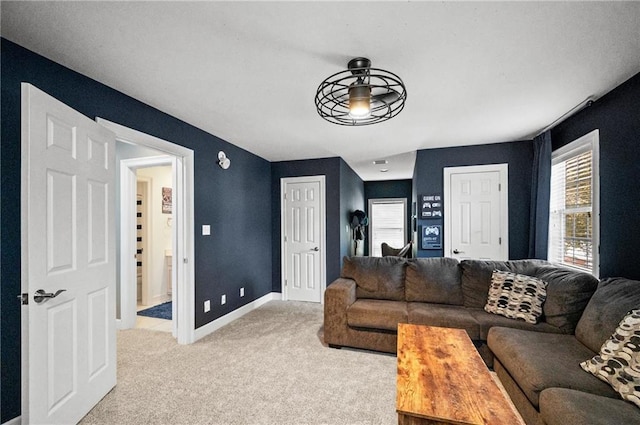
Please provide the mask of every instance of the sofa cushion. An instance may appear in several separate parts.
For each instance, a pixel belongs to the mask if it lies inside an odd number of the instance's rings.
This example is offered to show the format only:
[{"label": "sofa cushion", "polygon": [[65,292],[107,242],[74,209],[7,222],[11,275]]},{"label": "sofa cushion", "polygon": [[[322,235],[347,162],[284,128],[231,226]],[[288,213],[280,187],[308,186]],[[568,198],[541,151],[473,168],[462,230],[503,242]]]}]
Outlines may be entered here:
[{"label": "sofa cushion", "polygon": [[539,408],[539,393],[547,388],[558,387],[576,389],[595,394],[615,398],[619,397],[609,385],[586,373],[580,368],[579,363],[586,358],[592,357],[595,353],[577,341],[573,335],[544,333],[498,327],[492,327],[488,335],[488,345],[496,357],[517,384],[533,406]]},{"label": "sofa cushion", "polygon": [[535,277],[514,273],[495,270],[492,275],[491,285],[488,292],[488,299],[484,309],[488,313],[498,314],[511,319],[521,319],[529,323],[536,324],[542,314],[542,305],[546,298],[546,289],[547,283]]},{"label": "sofa cushion", "polygon": [[591,359],[579,364],[582,368],[610,385],[626,400],[631,402],[640,407],[640,309],[636,309],[629,312],[622,320],[611,337],[603,344],[598,354]]},{"label": "sofa cushion", "polygon": [[344,257],[341,277],[353,279],[356,283],[356,298],[384,299],[400,301],[405,299],[405,272],[406,260],[398,257]]},{"label": "sofa cushion", "polygon": [[405,290],[406,296],[406,300],[410,302],[424,302],[457,305],[463,305],[462,289],[460,280],[461,272],[456,259],[443,257],[441,258],[422,258],[409,260],[407,264]]},{"label": "sofa cushion", "polygon": [[349,306],[347,313],[347,324],[352,327],[380,329],[393,331],[397,331],[398,323],[408,323],[407,303],[400,301],[377,300],[367,299],[359,299]]},{"label": "sofa cushion", "polygon": [[466,330],[469,336],[473,340],[480,340],[480,329],[478,324],[468,309],[462,306],[454,306],[441,304],[421,303],[408,303],[408,323],[414,324],[463,329]]},{"label": "sofa cushion", "polygon": [[546,425],[601,425],[624,424],[640,424],[640,410],[631,403],[621,400],[617,400],[571,389],[561,388],[549,388],[540,393],[540,414]]},{"label": "sofa cushion", "polygon": [[505,271],[532,276],[535,276],[535,272],[540,265],[548,264],[550,263],[540,260],[523,260],[501,261],[479,260],[464,260],[459,263],[462,270],[461,283],[465,307],[483,308],[487,302],[487,297],[493,271],[498,270]]},{"label": "sofa cushion", "polygon": [[547,288],[547,297],[543,307],[544,321],[561,329],[564,333],[573,334],[579,319],[598,285],[598,279],[589,274],[572,270],[567,268],[548,265],[541,265],[537,270],[535,276],[548,283]]},{"label": "sofa cushion", "polygon": [[628,311],[640,306],[640,281],[622,278],[609,278],[601,282],[589,302],[576,327],[575,334],[577,339],[593,351],[598,352],[605,341],[612,335],[619,323]]},{"label": "sofa cushion", "polygon": [[533,324],[520,320],[516,320],[504,317],[499,315],[488,313],[482,309],[468,309],[478,324],[480,329],[480,339],[486,340],[490,329],[493,327],[505,327],[532,331],[552,333],[562,333],[561,329],[544,322]]}]

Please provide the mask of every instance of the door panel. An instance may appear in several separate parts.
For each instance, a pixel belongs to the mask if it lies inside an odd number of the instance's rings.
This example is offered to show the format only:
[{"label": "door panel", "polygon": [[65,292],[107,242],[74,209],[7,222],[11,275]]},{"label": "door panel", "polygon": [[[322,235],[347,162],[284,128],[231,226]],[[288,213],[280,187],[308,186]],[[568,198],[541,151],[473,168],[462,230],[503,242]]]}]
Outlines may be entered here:
[{"label": "door panel", "polygon": [[506,166],[502,165],[486,166],[459,167],[452,169],[445,169],[445,179],[448,189],[445,213],[447,217],[445,221],[445,242],[446,246],[445,255],[460,259],[483,259],[506,260],[508,256],[507,235],[507,215]]},{"label": "door panel", "polygon": [[77,339],[77,308],[75,300],[70,300],[50,308],[47,313],[48,317],[48,337],[47,344],[50,349],[47,352],[47,364],[49,388],[49,395],[47,399],[47,404],[49,411],[54,411],[77,392],[77,347],[75,343]]},{"label": "door panel", "polygon": [[[23,421],[38,424],[77,423],[115,384],[115,281],[114,152],[115,142],[114,135],[89,119],[28,84],[23,84],[22,217],[23,215],[22,288],[29,297],[29,304],[23,307]],[[37,303],[35,296],[37,289],[54,295],[61,289],[66,291]]]},{"label": "door panel", "polygon": [[300,182],[288,182],[284,184],[285,197],[284,202],[284,220],[283,224],[284,238],[284,268],[285,298],[291,300],[320,302],[322,294],[321,281],[324,274],[322,256],[323,240],[321,223],[323,219],[321,209],[322,197],[320,181],[302,181]]},{"label": "door panel", "polygon": [[101,182],[92,181],[88,181],[88,261],[90,265],[96,265],[103,264],[107,261],[108,241],[108,190],[107,185]]},{"label": "door panel", "polygon": [[104,288],[94,292],[88,296],[88,315],[89,321],[88,325],[89,349],[88,357],[89,363],[89,382],[97,378],[100,372],[108,366],[109,354],[109,335],[107,331],[109,328],[109,311],[108,304],[109,298],[108,289]]}]

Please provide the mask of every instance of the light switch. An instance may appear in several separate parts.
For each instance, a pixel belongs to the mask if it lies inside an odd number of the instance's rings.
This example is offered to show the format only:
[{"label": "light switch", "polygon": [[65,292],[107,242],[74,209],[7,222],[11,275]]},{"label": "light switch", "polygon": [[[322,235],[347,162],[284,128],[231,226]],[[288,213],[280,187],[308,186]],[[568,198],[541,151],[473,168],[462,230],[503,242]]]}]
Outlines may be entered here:
[{"label": "light switch", "polygon": [[210,225],[203,225],[202,228],[202,235],[210,235],[211,233]]}]

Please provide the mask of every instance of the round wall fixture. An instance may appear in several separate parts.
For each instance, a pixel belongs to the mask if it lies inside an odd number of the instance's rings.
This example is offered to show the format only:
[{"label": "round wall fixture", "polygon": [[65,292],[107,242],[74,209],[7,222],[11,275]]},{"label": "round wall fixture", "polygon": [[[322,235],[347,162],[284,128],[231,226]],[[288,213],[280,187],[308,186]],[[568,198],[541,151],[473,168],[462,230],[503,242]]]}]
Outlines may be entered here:
[{"label": "round wall fixture", "polygon": [[221,168],[227,170],[230,166],[230,160],[223,151],[219,151],[218,156],[218,164]]}]

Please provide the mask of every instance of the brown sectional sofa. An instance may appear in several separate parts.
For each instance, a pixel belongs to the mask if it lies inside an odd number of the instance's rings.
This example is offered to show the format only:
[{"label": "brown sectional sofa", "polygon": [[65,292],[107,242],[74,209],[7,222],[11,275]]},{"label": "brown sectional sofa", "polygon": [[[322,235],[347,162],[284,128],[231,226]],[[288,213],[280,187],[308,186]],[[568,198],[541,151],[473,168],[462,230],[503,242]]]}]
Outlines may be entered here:
[{"label": "brown sectional sofa", "polygon": [[[590,275],[559,268],[539,260],[493,261],[465,260],[461,262],[451,258],[432,258],[406,259],[395,257],[345,257],[341,277],[328,286],[325,295],[324,339],[326,343],[334,347],[345,346],[395,353],[397,341],[397,323],[421,324],[465,329],[488,366],[492,365],[493,357],[486,344],[489,328],[503,326],[542,332],[565,334],[573,333],[581,313],[599,282]],[[548,282],[547,299],[543,307],[545,316],[540,323],[533,324],[485,312],[483,308],[486,302],[493,269],[539,277]]]},{"label": "brown sectional sofa", "polygon": [[511,397],[528,424],[565,425],[579,425],[640,424],[640,409],[631,403],[621,399],[611,386],[582,370],[579,363],[596,355],[602,345],[613,333],[621,320],[627,312],[640,306],[640,281],[620,278],[602,280],[579,320],[574,335],[555,335],[540,333],[536,334],[508,328],[492,328],[488,336],[488,346],[495,355],[494,368]]},{"label": "brown sectional sofa", "polygon": [[[493,261],[465,260],[460,262],[450,258],[424,258],[407,260],[395,257],[345,257],[341,277],[328,286],[325,295],[324,339],[332,347],[344,346],[396,353],[397,323],[412,323],[465,329],[488,366],[493,366],[527,424],[567,425],[592,424],[640,424],[640,408],[620,399],[610,386],[582,370],[578,363],[594,356],[628,310],[640,306],[640,282],[624,279],[617,279],[600,282],[591,275],[562,268],[537,260]],[[492,270],[502,270],[537,277],[547,282],[547,298],[543,306],[543,315],[537,325],[484,312]]]}]

